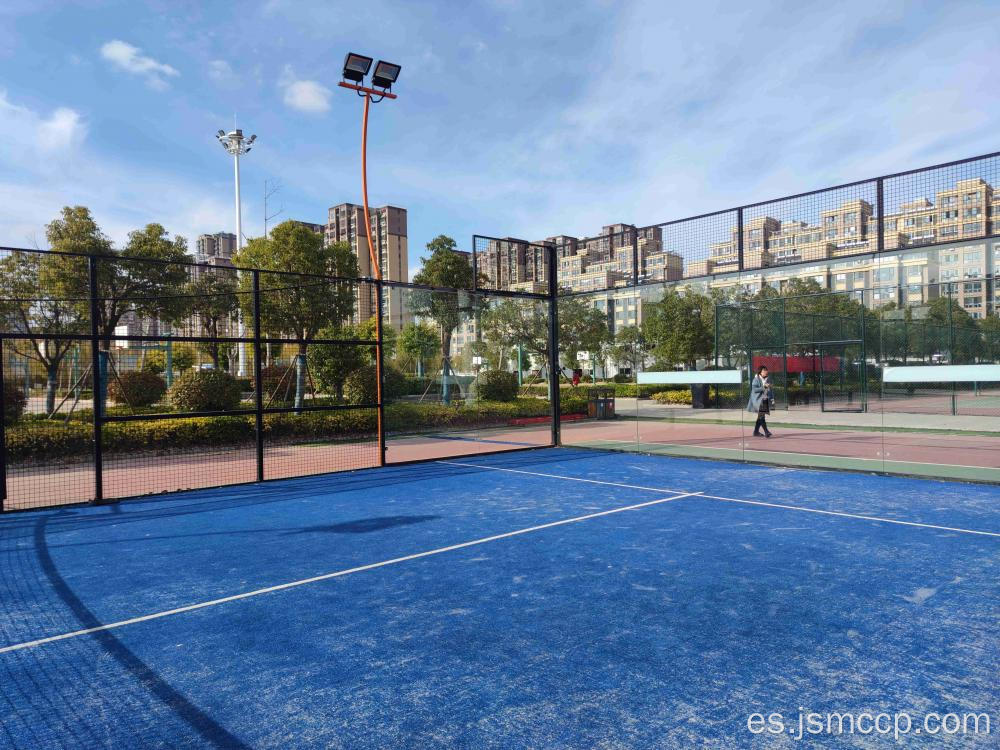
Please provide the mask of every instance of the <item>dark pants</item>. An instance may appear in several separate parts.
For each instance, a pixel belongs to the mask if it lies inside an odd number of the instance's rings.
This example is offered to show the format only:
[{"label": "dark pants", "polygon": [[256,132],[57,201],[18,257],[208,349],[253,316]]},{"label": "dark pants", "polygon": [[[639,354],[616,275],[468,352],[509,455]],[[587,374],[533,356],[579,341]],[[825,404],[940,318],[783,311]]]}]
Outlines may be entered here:
[{"label": "dark pants", "polygon": [[768,430],[766,423],[766,413],[762,411],[758,413],[758,415],[754,429],[754,434],[759,434],[762,427],[766,434]]}]

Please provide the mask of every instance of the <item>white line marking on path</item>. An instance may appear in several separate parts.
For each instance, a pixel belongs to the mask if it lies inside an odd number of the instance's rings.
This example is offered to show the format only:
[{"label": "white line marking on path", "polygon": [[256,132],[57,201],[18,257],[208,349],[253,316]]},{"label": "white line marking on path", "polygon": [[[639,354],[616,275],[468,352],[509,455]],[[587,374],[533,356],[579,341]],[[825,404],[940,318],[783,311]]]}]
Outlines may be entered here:
[{"label": "white line marking on path", "polygon": [[[713,500],[785,509],[824,515],[915,527],[1000,538],[1000,533],[952,527],[851,513],[810,508],[770,502],[739,499],[710,495],[703,492],[691,492],[687,496],[696,496]],[[681,490],[670,490],[586,479],[547,473],[534,472],[477,464],[441,461],[441,463],[498,471],[533,475],[545,477],[631,488],[659,492],[684,492]]]},{"label": "white line marking on path", "polygon": [[115,622],[29,641],[0,648],[0,654],[26,649],[49,643],[153,620],[310,584],[461,549],[572,523],[657,505],[699,494],[691,492],[672,496],[560,520],[395,558],[268,587]]}]

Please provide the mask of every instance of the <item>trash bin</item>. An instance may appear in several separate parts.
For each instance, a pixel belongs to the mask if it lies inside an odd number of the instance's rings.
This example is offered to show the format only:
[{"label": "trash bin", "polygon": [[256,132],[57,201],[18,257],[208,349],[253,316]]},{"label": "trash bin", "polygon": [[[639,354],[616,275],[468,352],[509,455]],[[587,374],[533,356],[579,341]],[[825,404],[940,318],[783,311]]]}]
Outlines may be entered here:
[{"label": "trash bin", "polygon": [[605,387],[593,387],[588,390],[588,417],[596,419],[615,419],[615,406],[614,389]]},{"label": "trash bin", "polygon": [[692,408],[699,409],[703,409],[708,408],[710,403],[709,390],[710,386],[707,384],[691,384],[692,400]]}]

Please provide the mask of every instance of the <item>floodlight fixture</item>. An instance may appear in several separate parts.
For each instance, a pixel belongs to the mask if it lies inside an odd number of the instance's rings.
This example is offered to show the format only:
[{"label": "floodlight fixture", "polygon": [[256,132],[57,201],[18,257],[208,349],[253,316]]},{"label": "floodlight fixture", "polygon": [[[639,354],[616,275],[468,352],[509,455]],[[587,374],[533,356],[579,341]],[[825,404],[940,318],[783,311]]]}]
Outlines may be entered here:
[{"label": "floodlight fixture", "polygon": [[373,86],[385,89],[391,89],[392,84],[395,83],[401,70],[401,66],[385,61],[379,60],[375,68],[372,78],[372,82]]},{"label": "floodlight fixture", "polygon": [[344,79],[361,83],[370,70],[373,59],[365,56],[354,53],[348,53],[345,58],[342,75]]}]

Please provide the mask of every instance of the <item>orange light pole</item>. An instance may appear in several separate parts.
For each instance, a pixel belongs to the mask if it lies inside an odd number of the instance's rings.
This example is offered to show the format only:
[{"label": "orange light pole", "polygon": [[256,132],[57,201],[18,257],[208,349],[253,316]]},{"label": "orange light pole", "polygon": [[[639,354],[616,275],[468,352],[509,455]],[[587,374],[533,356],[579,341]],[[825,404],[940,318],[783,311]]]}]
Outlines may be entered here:
[{"label": "orange light pole", "polygon": [[338,85],[343,88],[353,90],[364,99],[362,122],[361,163],[363,211],[366,227],[366,234],[371,266],[375,277],[377,298],[375,319],[376,355],[377,428],[379,444],[380,465],[385,466],[385,456],[384,411],[382,381],[383,358],[382,343],[382,275],[379,258],[375,251],[372,235],[367,186],[367,135],[369,111],[373,96],[378,97],[377,102],[383,98],[396,99],[396,95],[387,91],[370,88],[342,81]]}]

